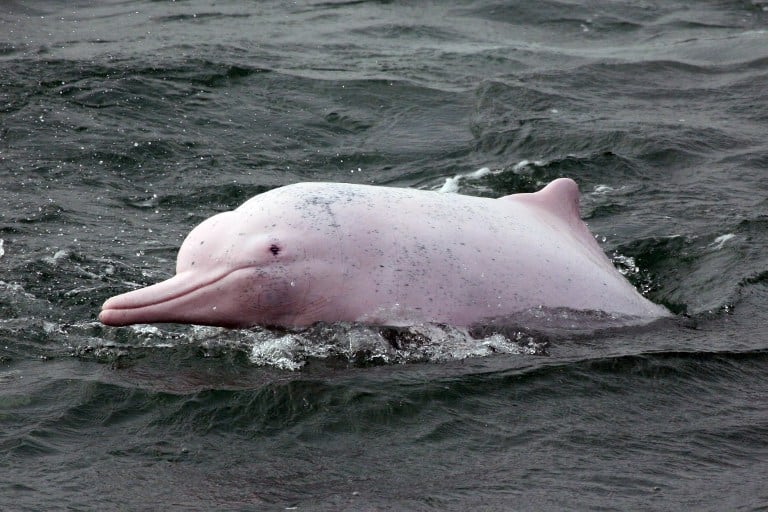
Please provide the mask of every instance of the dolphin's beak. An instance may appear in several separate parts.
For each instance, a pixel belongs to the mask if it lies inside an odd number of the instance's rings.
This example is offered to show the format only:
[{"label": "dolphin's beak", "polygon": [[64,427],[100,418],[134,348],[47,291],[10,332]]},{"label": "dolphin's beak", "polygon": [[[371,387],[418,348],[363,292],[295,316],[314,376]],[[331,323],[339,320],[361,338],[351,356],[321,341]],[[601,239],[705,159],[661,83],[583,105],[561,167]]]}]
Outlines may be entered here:
[{"label": "dolphin's beak", "polygon": [[99,319],[102,323],[112,326],[121,326],[140,323],[168,323],[173,322],[206,325],[224,325],[230,323],[222,319],[222,314],[226,315],[228,304],[217,305],[217,297],[227,296],[221,292],[230,273],[202,273],[182,272],[163,282],[116,296],[109,299],[103,304]]}]

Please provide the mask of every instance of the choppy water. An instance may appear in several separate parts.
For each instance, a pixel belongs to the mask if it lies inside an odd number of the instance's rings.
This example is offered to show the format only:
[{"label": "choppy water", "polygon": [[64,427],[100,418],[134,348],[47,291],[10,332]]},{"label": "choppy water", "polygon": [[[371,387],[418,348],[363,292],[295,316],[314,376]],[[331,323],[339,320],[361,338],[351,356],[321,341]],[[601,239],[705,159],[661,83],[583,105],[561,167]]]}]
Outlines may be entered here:
[{"label": "choppy water", "polygon": [[[433,510],[655,509],[764,510],[768,507],[768,190],[768,4],[759,0],[720,2],[477,2],[346,2],[3,2],[0,9],[0,507],[6,510]],[[640,329],[605,329],[595,333],[471,332],[436,326],[402,330],[320,325],[303,333],[168,326],[110,329],[94,321],[101,302],[111,295],[170,276],[180,240],[199,221],[272,187],[304,180],[327,180],[439,189],[453,177],[461,193],[492,196],[531,190],[560,175],[577,179],[582,191],[582,214],[614,260],[649,297],[678,313],[676,320]],[[492,171],[474,180],[467,176],[483,167]]]}]

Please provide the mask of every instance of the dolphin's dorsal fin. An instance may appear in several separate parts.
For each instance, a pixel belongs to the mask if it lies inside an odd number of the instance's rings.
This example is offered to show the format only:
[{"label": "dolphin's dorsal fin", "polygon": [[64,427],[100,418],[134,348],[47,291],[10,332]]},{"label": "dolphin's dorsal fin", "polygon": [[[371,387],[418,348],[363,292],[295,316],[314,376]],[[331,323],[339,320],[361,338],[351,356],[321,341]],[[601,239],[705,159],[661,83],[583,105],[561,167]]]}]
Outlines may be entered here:
[{"label": "dolphin's dorsal fin", "polygon": [[579,210],[579,196],[578,185],[570,178],[560,178],[553,181],[536,193],[523,193],[504,196],[500,199],[535,206],[564,224],[569,232],[581,242],[593,255],[594,261],[601,265],[607,264],[612,267],[611,263],[605,260],[605,255],[585,223],[581,220]]},{"label": "dolphin's dorsal fin", "polygon": [[562,220],[569,224],[581,224],[579,209],[579,193],[578,186],[571,178],[560,178],[551,182],[538,192],[532,193],[528,193],[514,194],[502,197],[501,199],[518,201],[538,205],[558,217]]}]

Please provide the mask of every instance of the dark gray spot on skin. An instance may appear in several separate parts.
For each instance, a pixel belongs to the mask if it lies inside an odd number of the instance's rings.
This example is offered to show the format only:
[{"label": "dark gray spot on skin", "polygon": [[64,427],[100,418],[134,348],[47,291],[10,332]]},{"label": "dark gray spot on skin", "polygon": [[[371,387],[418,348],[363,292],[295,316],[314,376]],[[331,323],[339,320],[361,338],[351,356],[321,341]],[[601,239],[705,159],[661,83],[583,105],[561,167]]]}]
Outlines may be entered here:
[{"label": "dark gray spot on skin", "polygon": [[281,249],[277,244],[272,244],[269,249],[269,250],[272,254],[276,256],[280,253]]}]

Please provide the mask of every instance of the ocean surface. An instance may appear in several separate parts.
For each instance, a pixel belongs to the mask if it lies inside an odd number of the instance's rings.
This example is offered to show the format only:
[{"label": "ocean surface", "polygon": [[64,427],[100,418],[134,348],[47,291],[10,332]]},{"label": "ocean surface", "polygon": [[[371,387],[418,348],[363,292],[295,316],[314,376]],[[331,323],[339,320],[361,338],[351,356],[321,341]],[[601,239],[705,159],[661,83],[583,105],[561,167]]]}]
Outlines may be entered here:
[{"label": "ocean surface", "polygon": [[[0,510],[201,510],[252,511],[768,510],[768,2],[757,0],[446,2],[354,1],[16,1],[0,2]],[[430,326],[397,329],[321,324],[300,332],[259,329],[237,330],[171,325],[107,328],[95,319],[105,298],[172,276],[177,248],[194,224],[271,188],[300,181],[323,180],[440,190],[492,197],[533,190],[562,175],[576,179],[582,192],[581,214],[612,260],[647,297],[676,313],[672,320],[635,328],[497,332]]]}]

